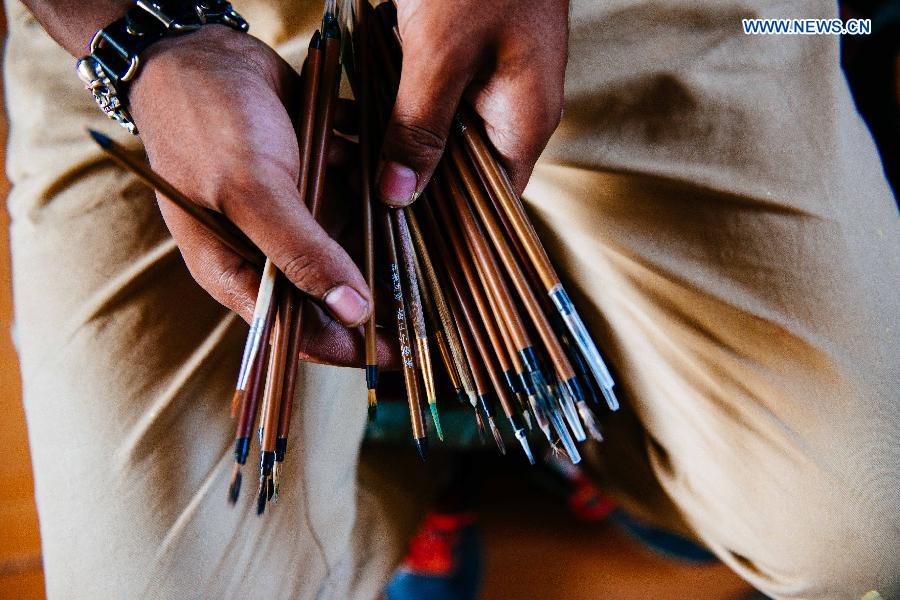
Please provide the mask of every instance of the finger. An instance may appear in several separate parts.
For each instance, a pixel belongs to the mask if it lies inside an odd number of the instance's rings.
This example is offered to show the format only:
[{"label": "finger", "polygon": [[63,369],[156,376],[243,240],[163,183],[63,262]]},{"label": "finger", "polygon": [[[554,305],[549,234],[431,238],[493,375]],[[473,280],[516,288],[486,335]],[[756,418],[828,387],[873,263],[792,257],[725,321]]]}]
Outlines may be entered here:
[{"label": "finger", "polygon": [[237,313],[249,323],[252,316],[260,281],[260,275],[256,267],[244,260],[228,248],[191,217],[167,200],[163,199],[159,201],[160,210],[168,228],[178,246],[187,267],[192,276],[216,301]]},{"label": "finger", "polygon": [[368,317],[371,309],[371,295],[361,273],[345,250],[324,231],[302,203],[293,178],[288,171],[278,167],[276,157],[261,153],[244,177],[238,177],[219,195],[223,212],[257,244],[294,285],[309,295],[323,303],[337,320],[347,326],[357,326]]},{"label": "finger", "polygon": [[[504,49],[497,57],[493,69],[483,81],[474,82],[466,91],[466,98],[483,119],[488,137],[498,152],[517,194],[524,190],[536,162],[559,123],[563,112],[566,60],[566,52],[547,52],[547,46],[565,48],[567,44],[567,29],[564,22],[549,29],[560,39],[549,39],[546,44],[536,48],[515,37],[509,37],[500,44]],[[554,18],[566,18],[558,15]]]},{"label": "finger", "polygon": [[[332,365],[354,367],[363,367],[366,361],[364,332],[362,327],[347,328],[336,322],[315,305],[308,303],[304,306],[303,323],[303,336],[299,352],[301,360]],[[377,345],[378,364],[380,369],[395,370],[400,367],[400,355],[396,335],[387,330],[378,330]]]},{"label": "finger", "polygon": [[463,48],[450,44],[436,45],[417,28],[411,28],[410,33],[404,32],[404,58],[397,97],[385,133],[377,175],[377,190],[383,202],[393,206],[404,206],[410,204],[427,184],[443,151],[452,120],[464,90],[469,82],[475,59],[473,48]]},{"label": "finger", "polygon": [[[159,205],[166,224],[177,243],[192,277],[217,301],[240,315],[248,323],[252,316],[260,281],[259,270],[235,254],[193,219],[165,199]],[[304,307],[303,338],[299,359],[340,366],[361,367],[366,363],[363,328],[359,327],[347,328],[332,318],[316,305],[309,303]],[[377,344],[378,367],[388,370],[397,370],[401,362],[395,335],[389,331],[379,330]]]},{"label": "finger", "polygon": [[564,81],[562,75],[553,72],[528,70],[523,72],[509,75],[498,73],[492,78],[489,88],[474,86],[467,91],[467,99],[483,119],[487,136],[499,154],[516,194],[521,195],[530,177],[536,162],[559,123],[562,115]]}]

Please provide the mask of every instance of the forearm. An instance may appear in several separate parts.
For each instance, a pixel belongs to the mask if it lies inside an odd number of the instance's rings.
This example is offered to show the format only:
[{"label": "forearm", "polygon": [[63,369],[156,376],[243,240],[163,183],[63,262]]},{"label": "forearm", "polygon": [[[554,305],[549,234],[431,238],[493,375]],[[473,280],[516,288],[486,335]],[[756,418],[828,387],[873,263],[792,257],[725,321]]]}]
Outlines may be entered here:
[{"label": "forearm", "polygon": [[134,0],[24,0],[24,2],[44,28],[56,41],[74,56],[82,56],[88,53],[90,41],[97,30],[120,18]]}]

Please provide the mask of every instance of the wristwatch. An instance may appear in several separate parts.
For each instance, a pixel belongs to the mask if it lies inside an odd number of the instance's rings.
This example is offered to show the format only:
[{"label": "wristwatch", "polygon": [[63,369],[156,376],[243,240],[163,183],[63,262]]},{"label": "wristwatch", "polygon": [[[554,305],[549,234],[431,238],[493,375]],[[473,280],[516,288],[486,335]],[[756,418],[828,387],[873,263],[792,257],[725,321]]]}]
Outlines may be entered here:
[{"label": "wristwatch", "polygon": [[249,25],[232,7],[230,3],[224,0],[181,1],[177,0],[138,0],[123,17],[97,32],[91,41],[89,54],[78,61],[76,65],[77,72],[101,110],[111,119],[117,122],[136,135],[137,129],[128,110],[127,92],[131,81],[135,78],[140,66],[139,54],[155,42],[166,37],[185,34],[195,31],[207,24],[222,24],[242,32],[248,31]]}]

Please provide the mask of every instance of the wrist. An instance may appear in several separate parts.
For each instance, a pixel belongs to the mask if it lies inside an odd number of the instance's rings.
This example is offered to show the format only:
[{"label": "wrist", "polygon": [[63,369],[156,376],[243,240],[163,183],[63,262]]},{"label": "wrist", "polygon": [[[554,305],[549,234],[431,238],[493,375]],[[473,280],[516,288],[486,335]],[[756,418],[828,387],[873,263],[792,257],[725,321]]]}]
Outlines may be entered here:
[{"label": "wrist", "polygon": [[223,25],[235,31],[246,32],[249,26],[240,15],[233,10],[228,0],[198,0],[194,2],[151,0],[137,0],[121,18],[98,30],[91,40],[90,54],[77,61],[76,70],[102,111],[110,118],[118,122],[133,134],[137,133],[130,113],[128,95],[131,86],[142,69],[143,63],[153,46],[171,39],[196,34],[209,26]]},{"label": "wrist", "polygon": [[246,77],[260,77],[267,81],[278,80],[278,67],[275,53],[267,48],[257,39],[222,25],[209,25],[189,36],[175,37],[164,39],[150,47],[142,54],[142,69],[128,91],[134,113],[143,113],[143,107],[161,99],[182,83],[194,88],[199,77],[205,80],[226,76],[230,79],[236,70],[243,69]]},{"label": "wrist", "polygon": [[109,0],[101,1],[61,0],[54,3],[40,0],[24,0],[24,2],[41,25],[56,42],[74,56],[81,57],[89,50],[91,40],[97,30],[122,17],[135,0]]}]

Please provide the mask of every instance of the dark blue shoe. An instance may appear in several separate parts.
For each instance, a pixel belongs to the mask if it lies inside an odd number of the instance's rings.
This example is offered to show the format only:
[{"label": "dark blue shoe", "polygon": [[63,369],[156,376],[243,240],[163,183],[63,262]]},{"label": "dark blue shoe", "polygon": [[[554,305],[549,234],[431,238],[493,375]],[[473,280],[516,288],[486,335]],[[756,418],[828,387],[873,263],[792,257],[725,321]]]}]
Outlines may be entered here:
[{"label": "dark blue shoe", "polygon": [[482,550],[474,513],[430,513],[423,521],[416,535],[412,538],[407,556],[385,589],[386,600],[476,600],[480,586],[482,570]]},{"label": "dark blue shoe", "polygon": [[640,522],[631,517],[620,508],[611,514],[610,519],[626,533],[646,547],[668,557],[692,563],[705,564],[717,562],[717,558],[705,548],[692,541],[673,532]]}]

